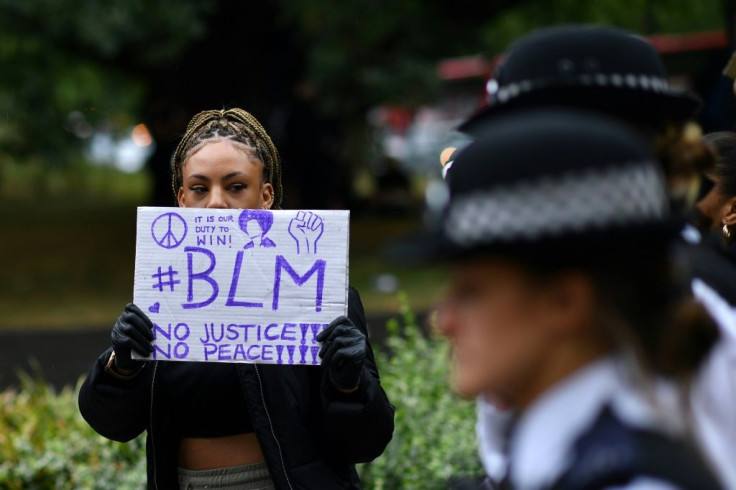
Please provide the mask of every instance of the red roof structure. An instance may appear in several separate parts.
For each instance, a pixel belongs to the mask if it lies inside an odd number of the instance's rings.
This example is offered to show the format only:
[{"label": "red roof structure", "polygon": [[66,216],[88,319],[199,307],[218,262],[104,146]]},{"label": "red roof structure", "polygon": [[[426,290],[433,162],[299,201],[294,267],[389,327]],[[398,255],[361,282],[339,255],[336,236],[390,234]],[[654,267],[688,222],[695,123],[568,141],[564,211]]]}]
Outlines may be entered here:
[{"label": "red roof structure", "polygon": [[[729,45],[727,33],[723,30],[679,34],[661,34],[644,36],[655,48],[661,55],[675,54],[687,52],[725,49]],[[442,60],[437,67],[437,73],[440,79],[447,81],[461,80],[472,78],[490,78],[495,68],[502,58],[503,54],[488,59],[481,55],[453,58]]]}]

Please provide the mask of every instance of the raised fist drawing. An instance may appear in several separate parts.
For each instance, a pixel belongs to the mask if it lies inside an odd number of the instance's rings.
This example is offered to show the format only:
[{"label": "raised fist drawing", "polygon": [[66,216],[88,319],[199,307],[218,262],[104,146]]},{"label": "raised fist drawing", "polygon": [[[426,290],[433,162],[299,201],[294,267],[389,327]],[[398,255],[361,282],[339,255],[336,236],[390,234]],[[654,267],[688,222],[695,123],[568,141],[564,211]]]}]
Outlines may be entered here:
[{"label": "raised fist drawing", "polygon": [[312,212],[306,211],[299,211],[296,217],[291,220],[288,230],[290,235],[296,240],[298,254],[305,253],[317,254],[317,244],[324,231],[324,224],[322,218]]}]

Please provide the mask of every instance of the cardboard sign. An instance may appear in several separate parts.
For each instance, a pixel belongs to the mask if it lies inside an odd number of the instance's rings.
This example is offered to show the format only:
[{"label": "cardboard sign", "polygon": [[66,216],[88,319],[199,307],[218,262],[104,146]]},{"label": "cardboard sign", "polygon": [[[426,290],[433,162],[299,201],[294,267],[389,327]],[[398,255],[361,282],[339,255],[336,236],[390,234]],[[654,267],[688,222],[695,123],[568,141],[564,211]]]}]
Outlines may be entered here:
[{"label": "cardboard sign", "polygon": [[149,359],[179,361],[236,362],[315,365],[320,363],[316,335],[337,317],[347,314],[349,211],[291,211],[138,207],[134,301],[149,317],[154,325],[154,352]]}]

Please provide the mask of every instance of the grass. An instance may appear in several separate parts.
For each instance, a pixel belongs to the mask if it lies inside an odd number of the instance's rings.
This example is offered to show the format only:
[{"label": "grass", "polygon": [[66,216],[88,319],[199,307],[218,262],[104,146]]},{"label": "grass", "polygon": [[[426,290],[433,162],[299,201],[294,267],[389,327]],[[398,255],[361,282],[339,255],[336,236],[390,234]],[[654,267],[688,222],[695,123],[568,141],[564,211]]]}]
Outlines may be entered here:
[{"label": "grass", "polygon": [[[0,199],[0,240],[3,259],[0,286],[0,330],[37,329],[97,328],[109,326],[132,297],[135,247],[135,224],[136,206],[142,202],[140,194],[132,193],[123,198],[119,195],[57,195],[34,200],[17,197]],[[396,276],[398,288],[405,291],[412,300],[411,307],[419,311],[426,310],[436,301],[443,272],[437,268],[415,269],[385,263],[379,255],[384,243],[419,225],[410,219],[353,219],[351,231],[351,283],[360,291],[368,314],[398,312],[399,306],[395,292],[376,289],[376,277],[383,273]],[[139,176],[111,175],[115,179],[130,179],[134,183],[139,182]],[[118,182],[117,186],[124,189],[124,183]]]},{"label": "grass", "polygon": [[410,267],[395,263],[387,263],[380,254],[385,244],[420,226],[417,220],[404,218],[354,218],[351,223],[350,256],[350,282],[360,291],[367,313],[397,313],[402,306],[397,295],[391,291],[382,292],[376,288],[376,278],[384,273],[395,276],[398,289],[404,291],[410,302],[409,307],[415,311],[425,311],[433,306],[439,298],[444,278],[444,270],[439,267]]},{"label": "grass", "polygon": [[80,327],[110,323],[110,312],[121,308],[132,296],[135,224],[135,207],[126,203],[110,203],[95,199],[73,200],[54,200],[39,202],[15,201],[0,201],[0,217],[4,231],[3,247],[5,260],[2,266],[4,280],[0,282],[0,317],[4,326],[23,328],[31,327],[50,328],[71,326]]}]

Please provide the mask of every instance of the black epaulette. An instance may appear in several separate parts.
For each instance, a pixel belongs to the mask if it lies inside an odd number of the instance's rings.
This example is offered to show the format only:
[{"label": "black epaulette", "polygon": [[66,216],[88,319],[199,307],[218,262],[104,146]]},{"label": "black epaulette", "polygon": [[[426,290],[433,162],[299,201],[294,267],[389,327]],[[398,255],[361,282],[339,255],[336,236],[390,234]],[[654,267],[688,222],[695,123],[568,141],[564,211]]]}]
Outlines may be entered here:
[{"label": "black epaulette", "polygon": [[709,470],[696,450],[685,441],[668,437],[662,434],[625,425],[615,416],[610,407],[605,407],[592,427],[575,442],[573,461],[567,470],[549,490],[593,490],[626,485],[641,477],[646,477],[665,482],[681,489],[719,490],[723,488]]}]

